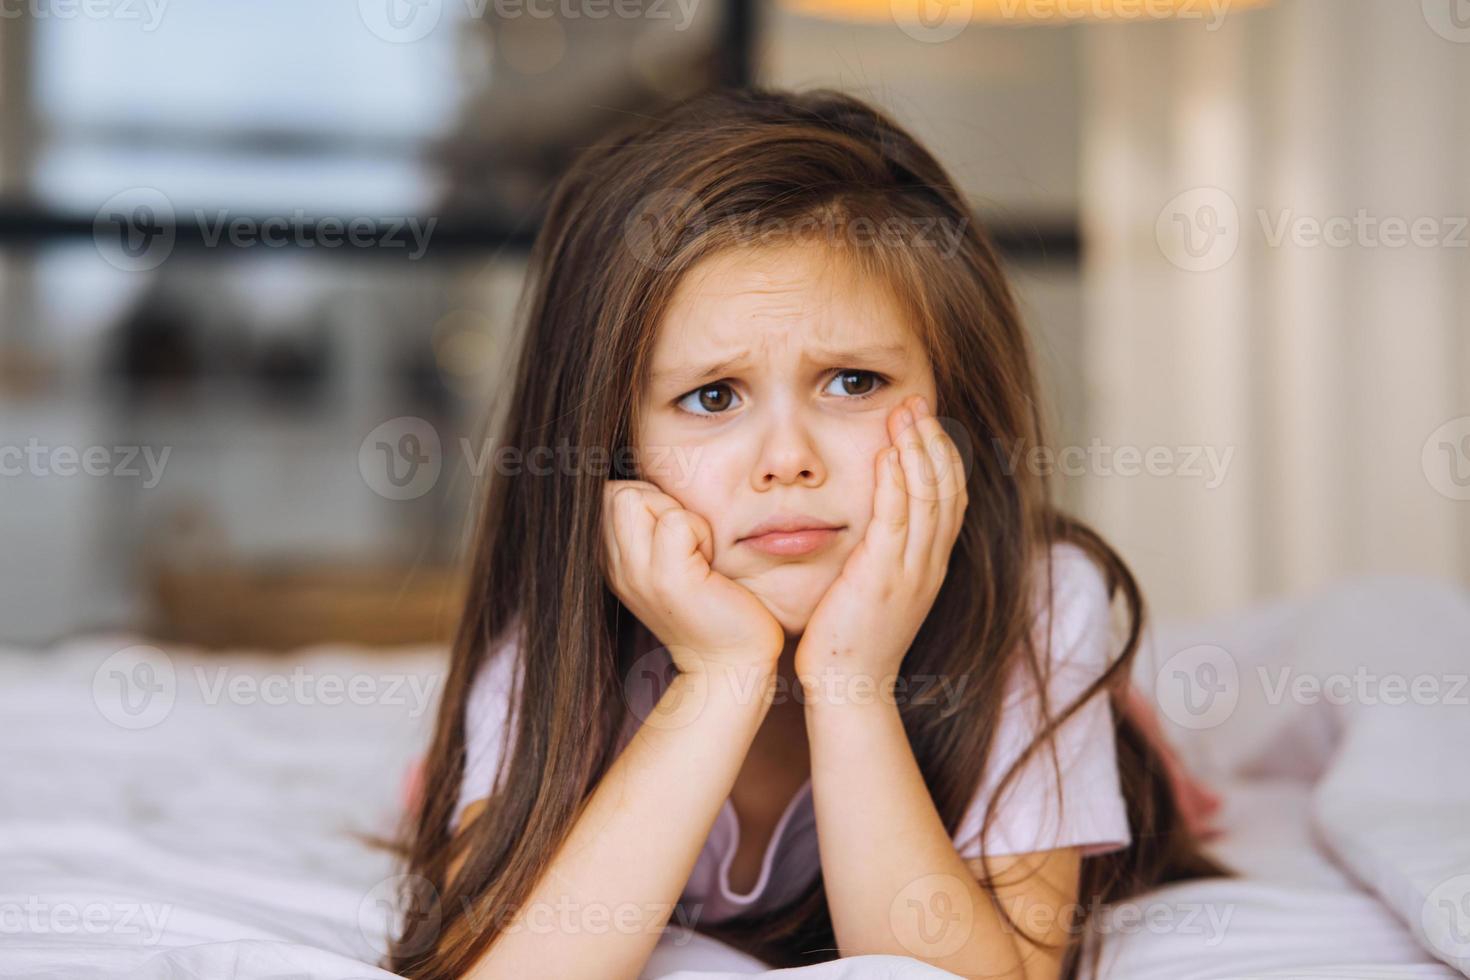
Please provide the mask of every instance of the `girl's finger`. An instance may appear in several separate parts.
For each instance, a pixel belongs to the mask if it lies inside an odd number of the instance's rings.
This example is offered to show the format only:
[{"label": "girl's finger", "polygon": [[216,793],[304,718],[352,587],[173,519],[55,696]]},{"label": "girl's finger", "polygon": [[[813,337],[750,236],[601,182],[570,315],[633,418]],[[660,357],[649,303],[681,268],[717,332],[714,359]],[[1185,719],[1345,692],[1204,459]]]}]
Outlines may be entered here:
[{"label": "girl's finger", "polygon": [[676,573],[677,580],[685,582],[687,575],[704,571],[709,565],[706,546],[709,536],[707,525],[690,511],[676,506],[661,510],[657,518],[653,534],[653,559],[658,566]]},{"label": "girl's finger", "polygon": [[634,485],[620,489],[615,498],[615,507],[625,574],[637,581],[644,581],[643,577],[650,564],[654,517],[645,501],[646,491]]},{"label": "girl's finger", "polygon": [[961,482],[960,473],[953,464],[958,450],[937,417],[927,410],[926,403],[918,416],[920,433],[934,471],[936,495],[942,502],[959,493]]},{"label": "girl's finger", "polygon": [[877,455],[873,514],[864,540],[867,548],[875,560],[884,566],[891,567],[902,560],[907,534],[909,514],[908,496],[897,446],[891,446]]},{"label": "girl's finger", "polygon": [[939,515],[939,502],[934,469],[923,440],[914,408],[909,410],[912,421],[900,413],[902,429],[897,440],[907,489],[909,516],[908,536],[903,561],[905,567],[912,570],[924,567],[932,554]]},{"label": "girl's finger", "polygon": [[621,481],[611,481],[605,486],[601,527],[603,543],[604,571],[610,580],[616,582],[622,578],[624,561],[620,544],[618,528],[616,496],[622,485]]},{"label": "girl's finger", "polygon": [[927,414],[919,420],[919,426],[936,478],[938,513],[936,540],[947,544],[952,543],[958,531],[967,501],[963,480],[963,464],[957,447],[936,417]]}]

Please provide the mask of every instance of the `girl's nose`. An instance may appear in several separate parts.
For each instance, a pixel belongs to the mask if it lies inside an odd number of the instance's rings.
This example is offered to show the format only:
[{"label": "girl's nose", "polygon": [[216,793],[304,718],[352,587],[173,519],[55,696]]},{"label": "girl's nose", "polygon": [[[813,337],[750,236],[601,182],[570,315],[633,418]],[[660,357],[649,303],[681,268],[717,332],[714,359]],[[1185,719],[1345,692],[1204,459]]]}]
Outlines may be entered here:
[{"label": "girl's nose", "polygon": [[825,478],[825,471],[817,445],[810,432],[792,412],[773,419],[764,434],[754,475],[755,489],[762,490],[781,485],[819,486]]}]

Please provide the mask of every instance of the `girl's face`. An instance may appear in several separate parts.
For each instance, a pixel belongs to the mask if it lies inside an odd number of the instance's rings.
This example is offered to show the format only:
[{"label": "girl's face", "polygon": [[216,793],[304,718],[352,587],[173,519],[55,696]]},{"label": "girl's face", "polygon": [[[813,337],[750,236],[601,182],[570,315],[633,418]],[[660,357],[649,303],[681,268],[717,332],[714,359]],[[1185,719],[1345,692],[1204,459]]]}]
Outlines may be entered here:
[{"label": "girl's face", "polygon": [[[887,284],[863,277],[852,265],[819,245],[729,249],[703,259],[681,279],[657,334],[636,440],[642,477],[709,522],[713,532],[713,569],[749,588],[772,612],[789,636],[799,635],[867,528],[872,512],[877,454],[889,445],[886,417],[905,397],[920,393],[936,406],[935,380],[926,354]],[[785,519],[837,530],[782,540],[745,540],[765,521]]]}]

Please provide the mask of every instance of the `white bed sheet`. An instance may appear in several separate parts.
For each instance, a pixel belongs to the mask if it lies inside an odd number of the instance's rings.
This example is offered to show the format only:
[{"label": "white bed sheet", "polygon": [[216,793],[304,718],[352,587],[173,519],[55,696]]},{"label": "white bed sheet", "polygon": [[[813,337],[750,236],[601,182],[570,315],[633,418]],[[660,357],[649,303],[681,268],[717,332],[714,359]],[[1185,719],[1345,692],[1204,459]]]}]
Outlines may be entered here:
[{"label": "white bed sheet", "polygon": [[[231,658],[222,677],[222,659],[171,649],[162,665],[173,674],[173,694],[144,676],[171,704],[160,716],[122,714],[105,686],[117,652],[138,642],[133,636],[92,637],[43,652],[0,651],[0,738],[10,751],[0,778],[0,978],[132,976],[166,978],[275,977],[376,978],[388,916],[381,901],[393,884],[391,859],[348,836],[350,830],[387,832],[395,813],[401,775],[427,736],[440,676],[438,650],[369,651],[322,646],[283,657]],[[1103,976],[1135,980],[1242,977],[1450,978],[1462,975],[1427,951],[1422,926],[1406,922],[1323,837],[1323,805],[1313,772],[1265,772],[1209,746],[1232,729],[1227,725],[1181,737],[1197,764],[1214,768],[1227,802],[1217,854],[1247,874],[1240,880],[1174,884],[1111,911]],[[771,971],[705,937],[671,932],[657,949],[644,976],[688,980],[768,974],[785,978],[936,977],[943,972],[898,957],[858,957],[799,970]],[[368,703],[352,703],[329,679],[368,685]],[[1160,640],[1165,651],[1196,635],[1184,630]],[[309,693],[271,702],[292,684]]]}]

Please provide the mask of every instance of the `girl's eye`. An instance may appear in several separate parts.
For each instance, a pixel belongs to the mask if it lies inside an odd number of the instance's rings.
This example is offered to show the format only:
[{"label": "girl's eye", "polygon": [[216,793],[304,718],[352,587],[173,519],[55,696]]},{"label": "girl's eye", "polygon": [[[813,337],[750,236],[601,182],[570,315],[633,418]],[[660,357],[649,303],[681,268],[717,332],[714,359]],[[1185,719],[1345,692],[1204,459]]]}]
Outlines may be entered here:
[{"label": "girl's eye", "polygon": [[[866,398],[877,392],[883,385],[884,379],[874,372],[863,370],[845,370],[835,375],[828,387],[830,393],[849,398]],[[833,385],[837,385],[839,390],[831,391]]]},{"label": "girl's eye", "polygon": [[728,384],[721,382],[706,386],[686,394],[676,404],[684,411],[697,415],[711,415],[723,413],[731,407],[731,402],[736,396]]}]

